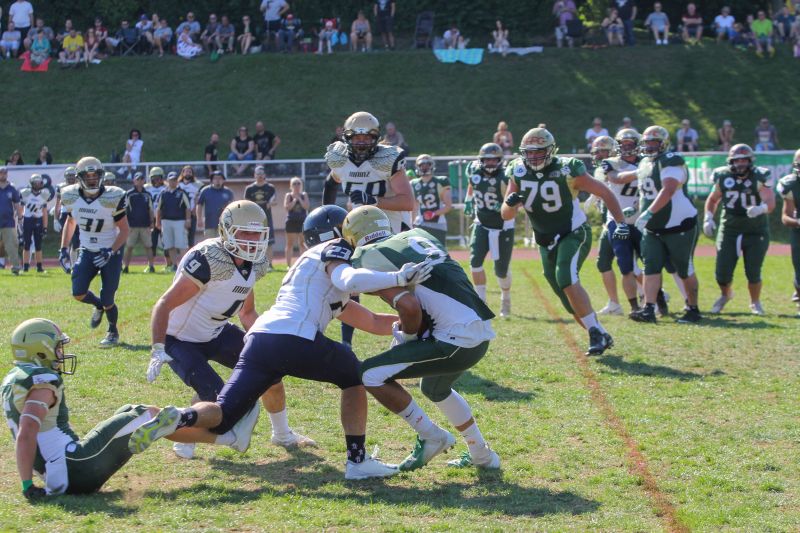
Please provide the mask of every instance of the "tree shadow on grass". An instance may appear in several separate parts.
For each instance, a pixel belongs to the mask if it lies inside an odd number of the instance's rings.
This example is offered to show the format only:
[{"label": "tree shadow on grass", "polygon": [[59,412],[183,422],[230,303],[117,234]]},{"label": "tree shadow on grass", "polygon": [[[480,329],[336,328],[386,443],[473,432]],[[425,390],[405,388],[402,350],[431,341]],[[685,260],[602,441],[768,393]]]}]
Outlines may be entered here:
[{"label": "tree shadow on grass", "polygon": [[457,380],[454,386],[459,392],[482,395],[486,399],[491,401],[512,402],[527,401],[533,399],[535,395],[530,391],[521,391],[506,387],[490,380],[474,374],[470,371],[467,371]]},{"label": "tree shadow on grass", "polygon": [[[753,329],[757,330],[768,329],[786,329],[782,326],[771,322],[759,320],[760,321],[749,321],[745,322],[735,321],[716,315],[710,315],[706,314],[698,325],[701,327],[711,327],[731,329]],[[741,316],[753,317],[748,313],[741,313]],[[736,314],[731,313],[730,316],[735,316]]]},{"label": "tree shadow on grass", "polygon": [[152,345],[144,344],[131,344],[123,342],[119,343],[118,347],[126,350],[133,351],[150,351]]},{"label": "tree shadow on grass", "polygon": [[57,507],[73,515],[83,516],[98,513],[115,518],[123,518],[138,513],[138,506],[125,506],[125,496],[122,490],[107,491],[83,495],[61,495],[47,498],[36,505]]},{"label": "tree shadow on grass", "polygon": [[661,365],[652,365],[642,362],[637,362],[625,361],[621,356],[606,355],[597,359],[598,362],[612,369],[626,374],[640,376],[650,376],[682,380],[686,380],[701,379],[707,377],[725,375],[724,371],[716,370],[706,374],[684,371]]},{"label": "tree shadow on grass", "polygon": [[331,466],[312,453],[298,450],[285,460],[252,464],[214,458],[209,461],[214,468],[221,470],[242,484],[234,489],[229,482],[223,492],[212,483],[200,482],[189,487],[164,491],[156,490],[148,491],[147,496],[210,509],[222,503],[242,503],[268,497],[300,497],[351,503],[365,506],[376,503],[404,506],[411,504],[456,511],[468,509],[514,516],[538,516],[557,513],[577,515],[596,511],[600,504],[568,491],[552,491],[544,488],[524,487],[504,481],[502,471],[476,471],[476,481],[448,480],[446,476],[429,488],[417,486],[410,487],[398,486],[407,477],[415,474],[402,474],[393,479],[378,479],[355,481],[343,481],[343,472]]},{"label": "tree shadow on grass", "polygon": [[[555,324],[562,322],[561,318],[554,319],[550,317],[542,315],[532,315],[516,314],[512,314],[510,319],[520,319],[535,322]],[[504,319],[496,319],[496,321],[501,321]]]}]

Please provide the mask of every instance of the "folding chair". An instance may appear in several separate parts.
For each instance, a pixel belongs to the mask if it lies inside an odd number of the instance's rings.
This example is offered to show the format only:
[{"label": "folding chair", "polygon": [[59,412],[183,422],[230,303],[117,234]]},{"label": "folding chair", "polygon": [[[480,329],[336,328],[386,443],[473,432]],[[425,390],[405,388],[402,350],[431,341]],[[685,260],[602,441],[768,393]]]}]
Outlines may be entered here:
[{"label": "folding chair", "polygon": [[132,43],[125,42],[125,39],[120,39],[119,44],[119,56],[126,56],[130,54],[136,55],[139,44],[139,39]]},{"label": "folding chair", "polygon": [[433,34],[434,24],[434,12],[430,11],[426,11],[421,13],[417,16],[414,37],[414,48],[430,48]]}]

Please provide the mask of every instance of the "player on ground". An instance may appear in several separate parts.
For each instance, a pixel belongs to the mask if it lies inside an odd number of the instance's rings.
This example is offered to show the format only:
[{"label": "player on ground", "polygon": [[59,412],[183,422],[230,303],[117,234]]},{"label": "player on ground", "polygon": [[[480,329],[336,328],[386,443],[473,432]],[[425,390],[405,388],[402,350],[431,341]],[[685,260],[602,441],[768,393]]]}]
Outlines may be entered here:
[{"label": "player on ground", "polygon": [[528,131],[521,141],[520,150],[521,155],[507,166],[506,174],[509,179],[508,191],[501,212],[503,220],[512,220],[520,206],[524,208],[532,224],[535,240],[539,246],[546,278],[563,305],[589,333],[589,346],[586,355],[599,355],[613,345],[613,340],[596,318],[588,294],[579,281],[579,271],[591,248],[591,230],[586,222],[586,216],[577,199],[578,191],[585,191],[598,197],[604,202],[617,226],[612,235],[616,239],[628,239],[631,230],[624,221],[620,205],[611,190],[592,178],[587,172],[584,164],[578,159],[558,156],[554,136],[544,128],[537,127]]},{"label": "player on ground", "polygon": [[[77,183],[77,173],[74,166],[68,166],[64,172],[65,182],[55,187],[55,204],[52,212],[54,216],[53,226],[55,232],[61,233],[67,218],[68,214],[62,205],[61,196],[62,189]],[[70,260],[68,264],[70,269],[75,260],[77,252],[80,246],[79,228],[76,227],[69,245],[69,252]]]},{"label": "player on ground", "polygon": [[761,316],[765,314],[760,298],[762,286],[761,269],[769,247],[769,222],[768,215],[775,207],[772,176],[767,168],[755,166],[755,154],[751,147],[745,144],[737,144],[730,149],[726,166],[715,168],[712,174],[713,189],[706,201],[703,231],[707,237],[713,238],[715,229],[714,214],[721,201],[723,205],[720,225],[716,240],[717,253],[715,275],[721,294],[711,308],[711,313],[720,313],[727,302],[733,298],[732,284],[734,271],[740,255],[743,259],[750,297],[750,309],[752,313]]},{"label": "player on ground", "polygon": [[781,178],[777,189],[784,201],[781,219],[783,224],[791,230],[791,250],[794,273],[794,293],[791,299],[800,307],[800,206],[800,171],[800,150],[796,150],[793,159],[793,172]]},{"label": "player on ground", "polygon": [[[114,186],[105,187],[101,182],[104,170],[100,161],[93,157],[83,157],[76,165],[78,183],[62,189],[62,206],[69,216],[64,224],[61,239],[60,263],[66,272],[69,267],[68,245],[76,228],[80,227],[80,248],[78,257],[71,270],[72,294],[76,300],[95,307],[89,324],[92,329],[99,327],[105,312],[109,330],[100,345],[106,348],[118,344],[119,336],[117,327],[118,308],[115,302],[115,294],[118,288],[122,269],[122,253],[129,231],[126,215],[125,194],[123,190]],[[101,289],[99,299],[90,289],[91,282],[98,273],[101,277]]]},{"label": "player on ground", "polygon": [[224,444],[225,433],[237,422],[248,431],[236,432],[248,436],[256,422],[258,410],[251,409],[259,397],[286,375],[335,384],[342,390],[341,414],[347,450],[346,479],[394,476],[398,468],[383,463],[365,453],[367,408],[366,393],[360,379],[359,362],[349,346],[328,339],[323,333],[330,321],[337,317],[353,326],[378,335],[391,335],[396,316],[373,313],[350,299],[350,293],[375,291],[390,287],[414,284],[430,275],[430,264],[404,265],[398,272],[384,273],[349,267],[350,249],[339,241],[342,223],[347,213],[341,207],[328,205],[317,208],[308,215],[303,226],[304,239],[309,247],[287,272],[273,306],[258,318],[245,337],[245,345],[234,370],[215,402],[200,402],[189,408],[166,407],[153,422],[143,426],[131,436],[130,448],[138,453],[163,436],[174,434],[175,440]]},{"label": "player on ground", "polygon": [[641,143],[643,159],[637,169],[618,173],[618,179],[625,180],[635,175],[638,180],[640,193],[640,213],[634,226],[642,232],[641,253],[644,264],[644,279],[645,305],[639,312],[631,313],[630,318],[643,322],[656,322],[655,309],[657,296],[662,284],[662,272],[668,260],[684,283],[686,292],[687,306],[685,313],[678,319],[678,323],[697,323],[702,319],[698,307],[698,282],[694,269],[693,258],[697,237],[697,211],[685,192],[688,175],[684,160],[679,154],[670,151],[669,134],[665,128],[655,125],[644,130]]},{"label": "player on ground", "polygon": [[[234,367],[244,346],[244,335],[257,319],[253,287],[267,272],[266,250],[269,232],[265,212],[253,202],[242,200],[228,205],[220,216],[219,237],[205,240],[190,249],[181,261],[172,285],[157,302],[151,315],[152,350],[147,375],[148,382],[155,382],[165,361],[186,384],[197,392],[192,403],[214,401],[225,383],[209,364],[213,361],[229,368]],[[273,430],[271,442],[284,447],[316,445],[313,441],[291,430],[288,423],[283,384],[279,381],[262,396],[262,401],[269,414]],[[175,443],[173,449],[180,457],[191,458],[194,453],[194,443]],[[229,321],[237,313],[244,329],[236,326]]]},{"label": "player on ground", "polygon": [[[32,502],[48,495],[92,493],[96,491],[132,457],[128,447],[129,435],[140,425],[152,419],[159,412],[158,408],[144,405],[123,405],[111,417],[98,425],[81,440],[70,426],[62,375],[73,375],[77,359],[75,355],[64,353],[64,346],[70,340],[56,324],[46,319],[34,318],[21,323],[10,335],[14,366],[0,385],[0,392],[4,413],[16,445],[16,465],[21,480],[23,496]],[[44,478],[44,489],[33,484],[33,472]]]},{"label": "player on ground", "polygon": [[422,378],[420,387],[424,395],[436,405],[453,425],[462,433],[469,449],[461,458],[448,463],[453,466],[474,466],[495,469],[500,467],[500,458],[486,443],[467,403],[452,387],[463,372],[478,363],[487,352],[490,340],[495,337],[490,323],[494,315],[473,289],[462,268],[448,256],[446,250],[424,230],[419,228],[393,236],[384,213],[374,207],[364,206],[350,211],[343,225],[343,236],[355,250],[352,261],[354,266],[386,271],[394,270],[404,264],[432,258],[435,264],[430,278],[414,287],[413,296],[407,289],[393,288],[374,292],[399,311],[401,321],[395,325],[395,342],[390,350],[364,361],[361,368],[362,381],[369,392],[387,408],[405,420],[418,433],[414,450],[398,467],[405,471],[421,468],[437,455],[453,446],[455,442],[453,435],[433,422],[397,380],[411,378]]},{"label": "player on ground", "polygon": [[504,174],[503,149],[496,143],[486,143],[480,147],[477,161],[473,161],[467,166],[465,174],[469,181],[466,192],[464,213],[466,217],[474,217],[470,240],[470,263],[472,279],[476,291],[482,300],[486,302],[486,276],[483,264],[488,252],[494,263],[494,272],[501,290],[501,318],[511,315],[511,273],[509,269],[514,243],[514,219],[504,221],[499,213],[505,195],[508,179]]},{"label": "player on ground", "polygon": [[43,178],[40,174],[36,173],[31,175],[29,186],[20,190],[20,196],[23,207],[23,246],[22,259],[24,272],[28,272],[30,268],[31,243],[34,247],[37,272],[44,272],[42,261],[42,242],[48,226],[48,213],[47,204],[51,197],[49,190],[45,188],[45,183]]},{"label": "player on ground", "polygon": [[415,210],[418,214],[414,221],[414,227],[421,227],[436,238],[446,248],[447,224],[446,214],[452,209],[452,199],[449,179],[443,176],[434,176],[435,162],[429,154],[422,154],[415,160],[415,165],[417,177],[410,181],[415,201]]}]

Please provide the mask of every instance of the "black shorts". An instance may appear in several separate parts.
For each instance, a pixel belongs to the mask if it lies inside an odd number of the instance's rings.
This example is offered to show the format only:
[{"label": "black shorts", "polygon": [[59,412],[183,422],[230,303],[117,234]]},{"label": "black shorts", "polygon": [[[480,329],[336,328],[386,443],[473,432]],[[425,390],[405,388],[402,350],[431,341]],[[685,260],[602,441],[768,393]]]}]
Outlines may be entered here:
[{"label": "black shorts", "polygon": [[376,33],[389,33],[393,32],[393,28],[394,18],[391,16],[378,16],[376,19]]},{"label": "black shorts", "polygon": [[285,223],[285,233],[302,233],[303,225],[304,220],[296,219],[287,219]]}]

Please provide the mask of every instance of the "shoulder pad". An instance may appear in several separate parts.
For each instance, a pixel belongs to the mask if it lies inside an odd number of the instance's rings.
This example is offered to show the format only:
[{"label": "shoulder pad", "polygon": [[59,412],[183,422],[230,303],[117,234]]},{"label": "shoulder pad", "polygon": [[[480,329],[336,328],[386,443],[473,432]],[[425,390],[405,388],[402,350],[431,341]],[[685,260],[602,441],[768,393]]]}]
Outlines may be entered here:
[{"label": "shoulder pad", "polygon": [[527,168],[523,159],[520,157],[511,161],[507,166],[505,172],[506,176],[510,178],[521,178],[527,174]]},{"label": "shoulder pad", "polygon": [[33,385],[37,385],[45,383],[53,384],[56,386],[62,385],[63,381],[60,375],[55,371],[45,367],[32,367],[28,374]]},{"label": "shoulder pad", "polygon": [[369,160],[373,168],[381,172],[390,173],[392,172],[395,162],[400,158],[402,151],[398,146],[378,145],[377,151]]},{"label": "shoulder pad", "polygon": [[119,205],[120,199],[126,194],[121,188],[114,186],[106,187],[99,199],[102,206],[108,208],[115,208]]},{"label": "shoulder pad", "polygon": [[798,178],[796,174],[792,173],[784,176],[779,180],[781,184],[786,185],[784,186],[789,186],[795,183],[798,179]]},{"label": "shoulder pad", "polygon": [[354,251],[351,245],[343,239],[337,239],[328,243],[323,249],[320,255],[320,259],[322,262],[335,261],[343,261],[349,263],[353,255]]},{"label": "shoulder pad", "polygon": [[269,263],[265,256],[263,260],[253,265],[253,270],[255,274],[255,280],[257,281],[264,277],[269,271]]},{"label": "shoulder pad", "polygon": [[465,169],[465,174],[470,174],[477,173],[480,168],[479,163],[478,161],[472,161],[470,162],[469,162]]},{"label": "shoulder pad", "polygon": [[730,171],[727,166],[721,166],[713,169],[711,176],[711,180],[715,183],[724,178]]},{"label": "shoulder pad", "polygon": [[667,152],[659,157],[659,161],[662,167],[675,166],[680,166],[685,164],[684,159],[680,153],[676,152]]},{"label": "shoulder pad", "polygon": [[349,158],[349,150],[347,145],[341,141],[336,141],[328,146],[325,156],[326,162],[331,169],[335,169],[340,168],[348,162]]},{"label": "shoulder pad", "polygon": [[441,187],[450,187],[451,185],[449,178],[445,176],[435,176],[434,178],[438,183]]},{"label": "shoulder pad", "polygon": [[62,204],[66,205],[70,205],[76,201],[79,197],[79,184],[73,184],[66,187],[61,190]]},{"label": "shoulder pad", "polygon": [[223,281],[231,278],[235,270],[235,266],[231,256],[224,247],[219,239],[214,239],[209,243],[200,247],[197,251],[202,254],[208,263],[210,271],[210,281]]}]

